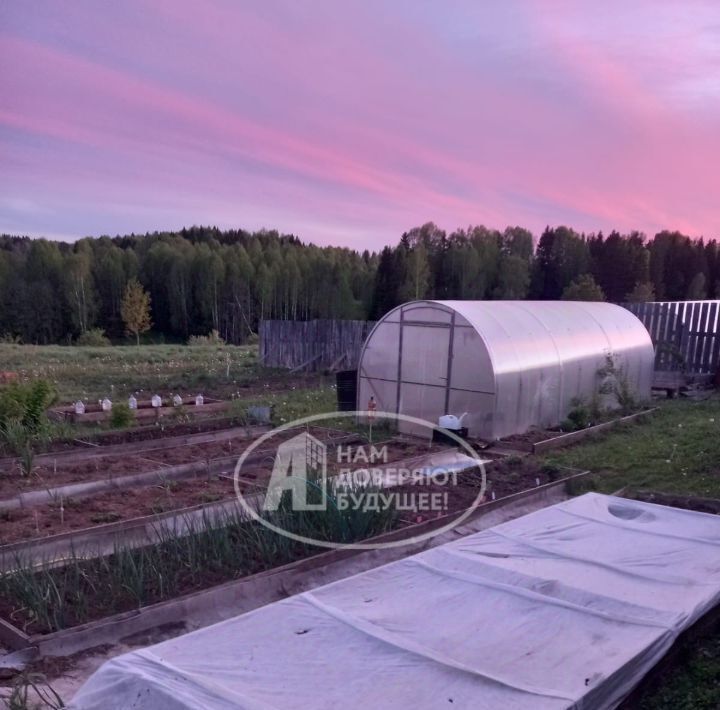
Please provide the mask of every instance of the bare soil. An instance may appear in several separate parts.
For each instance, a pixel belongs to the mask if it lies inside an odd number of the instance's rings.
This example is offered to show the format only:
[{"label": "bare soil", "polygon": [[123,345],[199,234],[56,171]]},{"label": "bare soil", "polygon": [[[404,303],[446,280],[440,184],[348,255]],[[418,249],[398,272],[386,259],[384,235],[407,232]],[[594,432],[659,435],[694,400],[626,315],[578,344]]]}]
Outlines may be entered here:
[{"label": "bare soil", "polygon": [[[70,499],[63,501],[61,512],[60,503],[11,510],[0,513],[0,545],[31,540],[61,533],[81,530],[100,525],[178,510],[202,504],[209,504],[235,497],[233,477],[215,475],[208,478],[186,480],[132,490],[117,491],[77,500]],[[248,483],[241,483],[242,492],[251,494],[256,488]]]},{"label": "bare soil", "polygon": [[[74,530],[81,530],[104,524],[141,517],[235,498],[232,463],[225,474],[201,475],[194,478],[98,494],[75,500],[62,500],[63,510],[61,514],[59,501],[48,504],[18,508],[0,513],[0,545],[45,537]],[[268,459],[243,468],[239,478],[244,492],[264,491],[272,471],[274,448],[268,450]],[[444,449],[442,445],[411,441],[394,441],[388,443],[387,462],[393,462]],[[98,469],[105,480],[113,466],[115,476],[139,472],[137,468],[128,469],[135,458],[115,456],[101,459],[106,467]],[[70,467],[80,480],[93,480],[97,478],[94,460]],[[190,460],[183,451],[194,447],[183,447],[174,453],[184,463]],[[219,442],[213,450],[227,457],[226,442]],[[250,442],[242,440],[232,453],[238,455]],[[59,470],[58,475],[51,478],[54,483],[61,483]],[[336,464],[329,466],[329,474],[335,473]],[[140,460],[138,465],[147,465],[147,461]],[[0,490],[6,481],[0,478]],[[149,470],[158,470],[157,464]]]},{"label": "bare soil", "polygon": [[[457,476],[457,482],[439,483],[425,482],[411,483],[391,489],[405,496],[402,500],[403,506],[415,502],[415,506],[400,513],[401,519],[416,523],[453,513],[460,513],[475,505],[492,500],[494,494],[496,499],[552,482],[569,474],[569,471],[562,471],[548,466],[534,457],[511,457],[493,461],[485,466],[485,488],[483,492],[483,477],[479,468],[464,471]],[[435,500],[442,503],[440,509],[429,511],[423,508],[428,498],[423,500],[418,494],[426,492],[442,497]]]},{"label": "bare soil", "polygon": [[534,444],[540,442],[558,435],[559,430],[549,430],[533,428],[522,434],[513,435],[502,439],[502,443],[507,444],[519,443],[530,444]]},{"label": "bare soil", "polygon": [[[44,462],[34,467],[32,475],[25,477],[21,476],[19,461],[6,463],[0,471],[0,499],[35,490],[44,490],[71,483],[110,479],[147,472],[158,471],[181,464],[210,462],[220,459],[239,456],[254,440],[239,436],[225,441],[186,444],[175,447],[144,452],[115,453],[105,456],[99,455],[95,450],[93,457],[80,461],[65,461],[60,457],[54,463]],[[295,429],[272,438],[273,446],[267,448],[268,456],[272,456],[278,441],[296,434]],[[328,430],[310,428],[320,440],[328,440]],[[337,431],[337,437],[345,433]]]}]

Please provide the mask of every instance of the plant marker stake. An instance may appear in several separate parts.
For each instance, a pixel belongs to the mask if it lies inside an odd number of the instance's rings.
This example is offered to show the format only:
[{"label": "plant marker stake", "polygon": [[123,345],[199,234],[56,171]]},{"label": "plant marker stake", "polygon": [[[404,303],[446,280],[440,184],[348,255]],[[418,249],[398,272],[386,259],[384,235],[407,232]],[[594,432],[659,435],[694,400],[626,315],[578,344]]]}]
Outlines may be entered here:
[{"label": "plant marker stake", "polygon": [[55,476],[57,473],[57,461],[58,460],[54,459],[53,466],[53,472]]},{"label": "plant marker stake", "polygon": [[371,396],[368,402],[367,408],[368,410],[369,434],[369,441],[372,446],[373,441],[372,436],[372,431],[373,423],[377,406],[374,396]]},{"label": "plant marker stake", "polygon": [[537,476],[535,480],[536,484],[536,487],[539,487],[540,483],[540,481],[538,477]]},{"label": "plant marker stake", "polygon": [[35,523],[36,533],[39,534],[39,524],[38,513],[36,509],[34,512],[34,517]]},{"label": "plant marker stake", "polygon": [[61,525],[64,525],[64,509],[63,498],[61,495],[60,502],[60,513]]},{"label": "plant marker stake", "polygon": [[491,495],[493,502],[496,498],[496,494],[495,491],[493,491],[492,490]]}]

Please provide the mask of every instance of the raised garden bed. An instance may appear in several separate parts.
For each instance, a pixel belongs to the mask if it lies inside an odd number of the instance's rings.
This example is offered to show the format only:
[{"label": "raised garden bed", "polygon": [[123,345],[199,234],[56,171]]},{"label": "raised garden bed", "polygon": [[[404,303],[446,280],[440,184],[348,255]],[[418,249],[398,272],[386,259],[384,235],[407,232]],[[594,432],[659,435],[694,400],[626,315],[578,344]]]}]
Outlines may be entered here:
[{"label": "raised garden bed", "polygon": [[[109,454],[99,450],[76,456],[41,456],[31,475],[22,477],[19,472],[19,464],[11,460],[5,464],[0,475],[0,509],[14,506],[5,505],[7,499],[21,497],[19,505],[31,505],[53,499],[80,495],[80,489],[63,491],[63,487],[82,482],[96,493],[123,486],[123,478],[129,476],[128,485],[140,485],[143,473],[149,484],[196,475],[201,472],[214,472],[232,469],[237,458],[247,447],[250,440],[264,433],[267,428],[250,428],[234,429],[234,435],[230,437],[166,446],[144,448],[139,451],[131,444],[127,452],[114,446]],[[329,444],[335,441],[344,441],[354,437],[346,432],[311,428],[319,438]],[[274,447],[254,454],[272,455]],[[297,432],[289,431],[282,435],[289,438]]]},{"label": "raised garden bed", "polygon": [[[235,428],[251,428],[268,425],[255,423],[251,420],[246,422],[235,415],[187,420],[181,417],[177,421],[167,418],[146,425],[116,430],[101,429],[98,424],[93,429],[83,428],[74,437],[54,439],[38,452],[36,458],[39,462],[45,457],[49,458],[74,455],[114,446],[122,446],[132,443],[138,444],[160,440],[191,438]],[[0,472],[13,463],[14,455],[0,444]]]},{"label": "raised garden bed", "polygon": [[608,430],[624,423],[629,423],[640,419],[655,412],[657,408],[649,408],[624,416],[614,418],[586,428],[570,432],[564,432],[559,429],[554,430],[532,429],[523,434],[511,436],[494,443],[493,448],[503,450],[541,454],[551,450],[571,445],[577,442]]},{"label": "raised garden bed", "polygon": [[[205,397],[202,405],[196,407],[194,397],[184,397],[182,405],[176,406],[172,404],[171,398],[164,397],[162,407],[153,407],[150,400],[138,400],[134,415],[137,420],[152,420],[180,413],[203,416],[207,414],[216,414],[228,409],[229,403],[215,398]],[[100,404],[87,403],[83,414],[76,414],[74,404],[55,407],[47,413],[51,418],[61,421],[69,421],[75,423],[91,423],[104,421],[109,419],[111,412],[103,410]]]},{"label": "raised garden bed", "polygon": [[[71,628],[45,633],[37,620],[27,616],[27,611],[12,605],[6,595],[0,603],[0,641],[11,648],[36,647],[40,653],[58,654],[69,653],[146,630],[170,621],[180,624],[216,606],[237,604],[239,600],[257,599],[256,605],[264,603],[262,597],[268,593],[266,582],[271,574],[282,590],[286,580],[295,579],[302,570],[323,568],[347,557],[357,555],[359,551],[346,548],[318,554],[315,548],[303,550],[295,560],[283,565],[280,558],[274,559],[272,565],[259,572],[206,589],[219,579],[212,574],[202,575],[202,590],[197,590],[196,582],[190,579],[172,589],[171,599],[139,606],[127,611],[101,609],[99,605],[86,611],[90,617],[98,620],[78,624],[73,623]],[[494,509],[522,501],[541,500],[563,490],[567,484],[585,476],[587,472],[581,472],[556,481],[484,503],[472,512],[471,518],[477,518]],[[452,513],[417,524],[404,525],[375,537],[366,538],[364,542],[383,543],[420,538],[448,524],[458,514]],[[71,609],[67,621],[72,621],[72,614],[78,611]]]},{"label": "raised garden bed", "polygon": [[[0,545],[88,528],[94,525],[182,509],[197,505],[235,498],[232,474],[240,449],[235,454],[210,461],[209,470],[204,458],[198,459],[198,465],[186,464],[174,468],[118,478],[87,481],[80,486],[55,489],[51,495],[44,489],[23,493],[22,504],[7,505],[18,498],[0,501]],[[241,484],[249,489],[266,484],[272,471],[274,447],[253,452],[252,459],[256,463],[243,470]],[[388,463],[429,452],[443,450],[442,446],[415,441],[388,442]],[[317,434],[330,444],[334,439],[345,444],[360,441],[356,435],[318,429]],[[328,473],[334,473],[332,465]]]}]

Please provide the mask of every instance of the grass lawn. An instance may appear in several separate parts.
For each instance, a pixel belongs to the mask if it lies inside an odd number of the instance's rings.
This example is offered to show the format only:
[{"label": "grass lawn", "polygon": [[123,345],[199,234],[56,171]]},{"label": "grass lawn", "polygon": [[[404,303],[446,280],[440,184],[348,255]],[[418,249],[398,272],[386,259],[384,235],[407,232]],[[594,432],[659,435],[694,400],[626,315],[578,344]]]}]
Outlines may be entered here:
[{"label": "grass lawn", "polygon": [[705,401],[679,400],[658,401],[659,410],[644,422],[628,424],[593,440],[547,455],[548,462],[592,470],[603,475],[597,477],[598,490],[612,492],[626,486],[630,489],[707,497],[720,498],[720,396],[714,395]]},{"label": "grass lawn", "polygon": [[16,371],[22,379],[40,377],[53,381],[61,401],[73,401],[79,398],[93,401],[105,397],[127,397],[131,392],[144,391],[178,392],[185,394],[200,392],[225,397],[250,386],[260,386],[270,382],[278,384],[299,379],[286,373],[263,368],[259,365],[257,346],[215,346],[191,347],[184,345],[158,345],[91,347],[12,345],[0,344],[0,370]]},{"label": "grass lawn", "polygon": [[645,694],[639,702],[638,710],[715,710],[720,707],[720,633],[713,637],[705,638],[685,653],[682,662],[670,671],[663,679],[660,685],[652,691]]}]

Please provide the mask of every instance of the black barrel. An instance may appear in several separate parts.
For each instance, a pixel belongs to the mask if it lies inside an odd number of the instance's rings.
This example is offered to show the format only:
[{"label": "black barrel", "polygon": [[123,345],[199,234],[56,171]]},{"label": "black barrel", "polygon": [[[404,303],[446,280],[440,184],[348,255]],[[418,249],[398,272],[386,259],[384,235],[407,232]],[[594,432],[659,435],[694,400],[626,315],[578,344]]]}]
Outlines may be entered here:
[{"label": "black barrel", "polygon": [[356,408],[357,386],[357,370],[344,370],[336,373],[337,399],[338,411],[354,411]]}]

